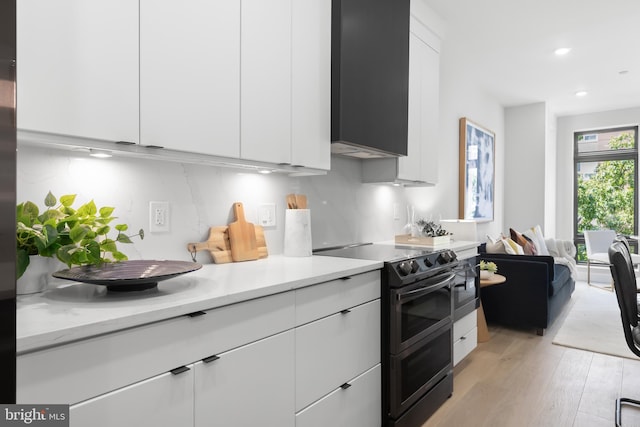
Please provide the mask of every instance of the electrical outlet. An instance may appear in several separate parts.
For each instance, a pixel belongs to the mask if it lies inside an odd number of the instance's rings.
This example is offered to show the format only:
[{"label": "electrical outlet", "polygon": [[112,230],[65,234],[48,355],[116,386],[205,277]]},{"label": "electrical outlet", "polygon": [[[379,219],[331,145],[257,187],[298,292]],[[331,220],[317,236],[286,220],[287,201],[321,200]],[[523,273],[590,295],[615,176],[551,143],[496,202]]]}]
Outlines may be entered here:
[{"label": "electrical outlet", "polygon": [[276,227],[276,207],[275,203],[270,203],[268,204],[263,204],[258,207],[258,222],[260,226],[267,227]]},{"label": "electrical outlet", "polygon": [[169,202],[161,201],[150,201],[149,204],[149,228],[150,232],[166,232],[170,231],[170,217]]}]

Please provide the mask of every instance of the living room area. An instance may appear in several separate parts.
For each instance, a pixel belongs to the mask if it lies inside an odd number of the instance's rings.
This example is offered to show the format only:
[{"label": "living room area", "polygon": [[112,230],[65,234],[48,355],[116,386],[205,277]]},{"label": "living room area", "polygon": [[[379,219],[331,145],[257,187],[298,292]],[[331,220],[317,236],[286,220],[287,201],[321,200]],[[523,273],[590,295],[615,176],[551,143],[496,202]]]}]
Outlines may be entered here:
[{"label": "living room area", "polygon": [[[458,140],[458,118],[468,117],[495,132],[495,200],[493,221],[478,223],[478,240],[485,244],[486,237],[509,236],[509,229],[523,231],[540,224],[545,237],[577,243],[576,254],[585,248],[577,223],[576,135],[582,132],[638,126],[640,115],[640,64],[638,56],[628,54],[638,50],[640,5],[630,1],[616,1],[605,4],[575,4],[546,1],[527,4],[493,0],[483,2],[430,0],[424,1],[442,20],[440,107],[441,138],[447,145]],[[640,373],[640,360],[626,347],[615,293],[588,285],[586,262],[577,263],[575,289],[541,336],[536,334],[536,327],[519,327],[488,320],[490,339],[482,343],[455,368],[454,394],[426,423],[423,427],[472,426],[610,426],[614,421],[616,399],[622,396],[640,397],[636,386]],[[458,191],[456,180],[445,178],[442,165],[451,165],[445,176],[453,178],[458,157],[457,147],[440,147],[440,181],[427,200],[407,190],[408,199],[420,210],[454,218],[449,198]],[[607,287],[612,281],[608,266],[597,266],[591,279]],[[634,408],[623,409],[623,425],[640,425],[640,411]],[[578,347],[571,341],[584,332],[592,331],[592,346]],[[555,56],[555,48],[571,47],[566,56]]]}]

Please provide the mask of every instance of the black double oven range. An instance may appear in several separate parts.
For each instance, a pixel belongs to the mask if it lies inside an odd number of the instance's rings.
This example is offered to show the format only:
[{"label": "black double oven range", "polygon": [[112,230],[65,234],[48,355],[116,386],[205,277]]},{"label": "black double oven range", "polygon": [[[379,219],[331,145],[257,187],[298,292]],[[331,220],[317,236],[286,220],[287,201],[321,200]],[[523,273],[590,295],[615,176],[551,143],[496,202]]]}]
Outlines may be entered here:
[{"label": "black double oven range", "polygon": [[391,244],[363,244],[337,248],[320,249],[314,252],[319,255],[383,261],[381,302],[382,392],[382,426],[405,427],[421,426],[453,392],[453,322],[476,309],[479,303],[476,263],[476,257],[460,260],[453,251],[400,246]]}]

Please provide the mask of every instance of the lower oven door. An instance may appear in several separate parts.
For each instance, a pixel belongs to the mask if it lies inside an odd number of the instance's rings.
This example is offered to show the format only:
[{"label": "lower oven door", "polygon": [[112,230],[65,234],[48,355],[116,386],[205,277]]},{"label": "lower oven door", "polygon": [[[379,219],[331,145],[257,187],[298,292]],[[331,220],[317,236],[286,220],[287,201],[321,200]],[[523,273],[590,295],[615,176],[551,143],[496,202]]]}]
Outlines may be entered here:
[{"label": "lower oven door", "polygon": [[399,354],[390,356],[389,401],[389,411],[391,418],[397,419],[410,407],[447,375],[451,373],[453,368],[452,361],[452,324],[450,320],[444,326],[426,338],[420,341]]},{"label": "lower oven door", "polygon": [[389,323],[390,353],[398,354],[417,342],[421,340],[451,320],[452,314],[452,285],[456,276],[451,271],[399,288],[390,289]]}]

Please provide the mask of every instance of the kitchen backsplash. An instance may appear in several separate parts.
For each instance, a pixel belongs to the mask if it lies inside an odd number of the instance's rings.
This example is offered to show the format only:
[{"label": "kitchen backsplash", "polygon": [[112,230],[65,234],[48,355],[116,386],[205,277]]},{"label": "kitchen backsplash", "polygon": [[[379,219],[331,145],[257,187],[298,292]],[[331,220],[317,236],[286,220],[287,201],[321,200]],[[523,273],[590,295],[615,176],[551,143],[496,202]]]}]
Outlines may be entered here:
[{"label": "kitchen backsplash", "polygon": [[[278,174],[263,175],[227,168],[113,156],[108,159],[97,159],[67,150],[21,145],[18,150],[17,179],[17,202],[32,200],[42,207],[45,196],[50,189],[56,196],[77,193],[77,203],[83,203],[93,198],[98,206],[113,206],[119,222],[127,223],[132,230],[145,229],[145,240],[121,246],[130,259],[166,259],[189,260],[190,256],[186,248],[187,243],[207,240],[209,226],[225,225],[232,221],[232,202],[243,202],[248,222],[258,223],[258,208],[261,204],[276,203],[276,226],[264,228],[269,253],[274,254],[283,253],[285,195],[289,193],[302,193],[308,196],[311,213],[313,248],[357,242],[390,240],[402,231],[407,219],[406,209],[408,193],[417,207],[417,215],[443,215],[443,212],[421,212],[431,189],[413,190],[383,185],[361,184],[361,161],[337,157],[332,157],[332,170],[325,176],[303,177],[290,177]],[[149,233],[149,201],[165,201],[170,203],[170,232]],[[198,253],[198,260],[207,263],[212,261],[207,253]]]}]

